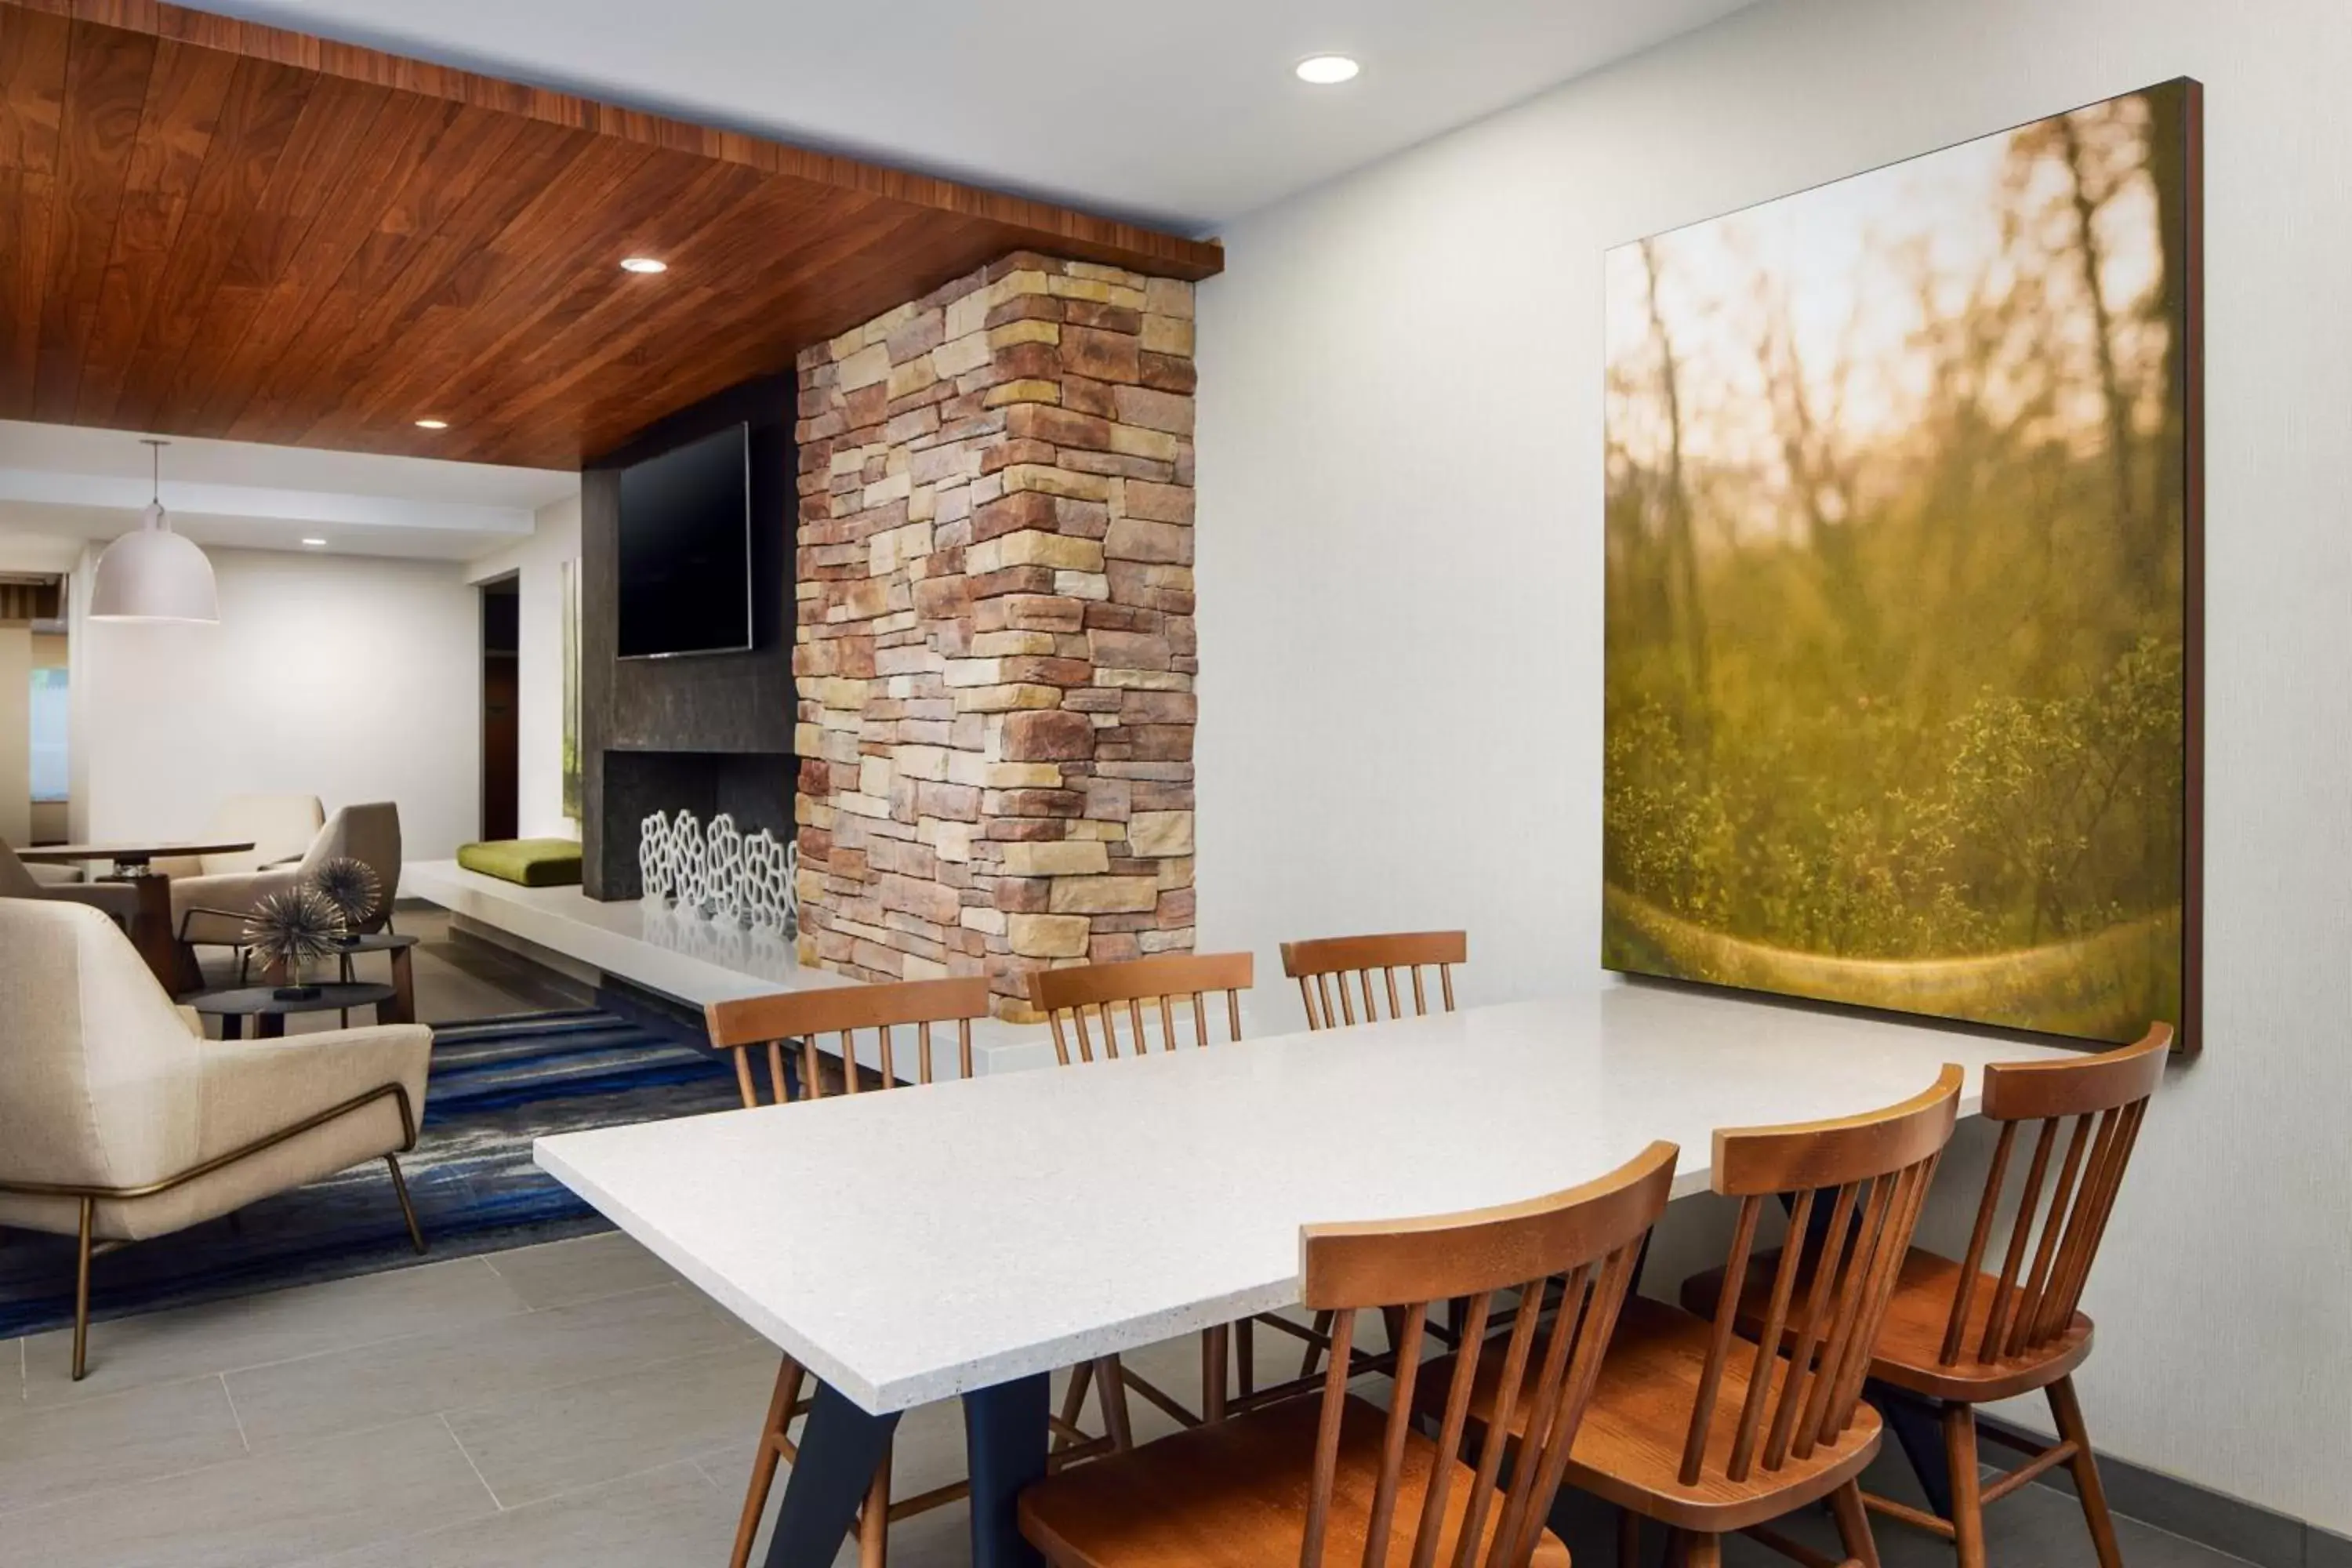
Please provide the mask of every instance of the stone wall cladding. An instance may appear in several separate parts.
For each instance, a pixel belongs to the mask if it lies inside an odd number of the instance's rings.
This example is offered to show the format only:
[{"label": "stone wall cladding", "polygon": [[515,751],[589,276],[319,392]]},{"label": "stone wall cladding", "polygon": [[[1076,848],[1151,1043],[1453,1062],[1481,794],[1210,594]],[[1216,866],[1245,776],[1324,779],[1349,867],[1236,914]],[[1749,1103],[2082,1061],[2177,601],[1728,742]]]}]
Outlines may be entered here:
[{"label": "stone wall cladding", "polygon": [[987,973],[1002,1017],[1027,1018],[1024,973],[1039,967],[1192,950],[1194,936],[1193,300],[1191,283],[1018,252],[799,356],[798,819],[804,960],[870,981]]}]

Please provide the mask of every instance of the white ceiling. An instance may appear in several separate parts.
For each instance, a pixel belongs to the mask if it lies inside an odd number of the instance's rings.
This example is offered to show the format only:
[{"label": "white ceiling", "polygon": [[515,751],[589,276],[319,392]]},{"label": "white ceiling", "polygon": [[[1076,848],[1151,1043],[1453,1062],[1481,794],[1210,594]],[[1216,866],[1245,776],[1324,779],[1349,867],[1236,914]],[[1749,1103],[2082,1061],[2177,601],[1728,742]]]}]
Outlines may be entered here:
[{"label": "white ceiling", "polygon": [[[730,128],[748,131],[1198,232],[1739,9],[1750,0],[1167,0],[1152,4],[1013,5],[998,0],[201,0],[207,8]],[[1349,52],[1364,66],[1354,83],[1318,89],[1294,79],[1292,65],[1314,52]]]},{"label": "white ceiling", "polygon": [[[161,497],[176,529],[204,546],[301,551],[306,538],[324,539],[324,552],[459,561],[473,559],[531,531],[535,510],[577,492],[573,473],[182,438],[163,449]],[[105,541],[135,528],[151,494],[149,451],[132,433],[0,421],[0,570],[63,570],[89,540]]]}]

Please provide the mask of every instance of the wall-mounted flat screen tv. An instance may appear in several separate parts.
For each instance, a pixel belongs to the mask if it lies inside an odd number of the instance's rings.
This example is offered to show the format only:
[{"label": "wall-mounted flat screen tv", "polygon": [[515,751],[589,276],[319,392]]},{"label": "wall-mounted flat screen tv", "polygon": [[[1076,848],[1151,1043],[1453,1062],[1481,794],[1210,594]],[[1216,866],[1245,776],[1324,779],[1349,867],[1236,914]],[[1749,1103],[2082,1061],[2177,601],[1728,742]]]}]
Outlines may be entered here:
[{"label": "wall-mounted flat screen tv", "polygon": [[619,482],[617,654],[627,658],[746,650],[753,647],[748,425],[738,424],[623,469]]}]

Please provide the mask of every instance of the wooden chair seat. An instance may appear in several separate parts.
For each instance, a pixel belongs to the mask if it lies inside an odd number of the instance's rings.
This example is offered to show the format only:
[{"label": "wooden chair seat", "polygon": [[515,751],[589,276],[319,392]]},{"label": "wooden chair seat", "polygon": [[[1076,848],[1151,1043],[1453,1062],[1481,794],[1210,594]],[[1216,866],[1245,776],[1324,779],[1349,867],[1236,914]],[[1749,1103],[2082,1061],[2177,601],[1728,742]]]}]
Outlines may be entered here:
[{"label": "wooden chair seat", "polygon": [[[1716,1535],[1744,1529],[1828,1495],[1861,1472],[1880,1446],[1881,1421],[1866,1405],[1838,1439],[1788,1460],[1765,1487],[1726,1480],[1726,1468],[1750,1384],[1750,1361],[1743,1355],[1727,1358],[1709,1426],[1706,1463],[1696,1482],[1685,1484],[1678,1475],[1691,1417],[1691,1395],[1706,1364],[1713,1325],[1707,1320],[1643,1297],[1627,1300],[1570,1457],[1568,1480],[1577,1487],[1675,1528]],[[1472,1416],[1481,1424],[1491,1408],[1499,1366],[1488,1357],[1473,1394]],[[1776,1357],[1775,1395],[1789,1363]],[[1441,1376],[1423,1381],[1442,1399],[1444,1379]],[[1428,1395],[1415,1400],[1423,1414],[1434,1415]]]},{"label": "wooden chair seat", "polygon": [[[1960,1280],[1959,1262],[1916,1247],[1906,1252],[1885,1318],[1874,1346],[1871,1375],[1877,1380],[1931,1398],[1982,1404],[2034,1392],[2070,1373],[2090,1352],[2094,1324],[2078,1310],[2060,1331],[2012,1356],[1986,1361],[1969,1354],[1948,1364],[1940,1359]],[[1778,1249],[1758,1256],[1748,1269],[1739,1300],[1738,1330],[1750,1340],[1760,1335],[1780,1254]],[[1979,1342],[1998,1295],[1998,1279],[1980,1272],[1964,1327],[1965,1342],[1971,1347]],[[1685,1309],[1711,1311],[1722,1290],[1723,1268],[1691,1276],[1680,1292]],[[1794,1338],[1803,1327],[1802,1303],[1809,1299],[1811,1268],[1801,1264],[1796,1303],[1792,1304],[1787,1336]]]},{"label": "wooden chair seat", "polygon": [[[1022,1531],[1057,1568],[1299,1568],[1302,1526],[1313,1478],[1321,1402],[1308,1398],[1275,1405],[1220,1423],[1190,1428],[1146,1447],[1070,1468],[1024,1493],[1020,1506]],[[1341,1421],[1325,1562],[1360,1564],[1381,1466],[1385,1413],[1349,1396]],[[1454,1471],[1436,1561],[1451,1563],[1473,1493],[1470,1467],[1441,1458],[1435,1445],[1419,1432],[1407,1432],[1395,1511],[1405,1520],[1416,1516],[1440,1461]],[[1567,1547],[1546,1530],[1531,1560],[1537,1568],[1570,1568]],[[1397,1530],[1389,1540],[1388,1568],[1409,1568],[1416,1538],[1411,1530]],[[1480,1562],[1503,1510],[1490,1507],[1480,1529]]]}]

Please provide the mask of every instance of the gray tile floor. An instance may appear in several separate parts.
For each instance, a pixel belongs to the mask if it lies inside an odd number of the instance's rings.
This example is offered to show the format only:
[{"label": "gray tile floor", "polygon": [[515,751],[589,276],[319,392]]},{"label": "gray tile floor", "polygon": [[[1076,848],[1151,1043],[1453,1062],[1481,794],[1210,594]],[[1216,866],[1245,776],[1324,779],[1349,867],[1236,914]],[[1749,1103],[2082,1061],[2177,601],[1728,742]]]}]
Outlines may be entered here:
[{"label": "gray tile floor", "polygon": [[[625,1237],[604,1235],[108,1322],[96,1331],[89,1378],[70,1383],[65,1331],[0,1342],[0,1565],[74,1568],[652,1568],[724,1564],[775,1365],[773,1352]],[[427,936],[417,964],[420,1013],[442,1020],[577,1003],[578,993],[507,955],[445,937],[438,921],[403,910],[402,924]],[[1992,1561],[2057,1568],[2094,1562],[2074,1502],[2060,1492],[2029,1487],[1990,1516]],[[957,1477],[963,1460],[959,1412],[945,1405],[914,1412],[898,1429],[896,1478],[902,1494]],[[890,1537],[894,1568],[952,1568],[966,1562],[964,1510],[953,1506],[901,1524]],[[2126,1520],[2119,1527],[2133,1568],[2218,1568],[2236,1561]],[[1608,1510],[1571,1498],[1559,1520],[1581,1562],[1613,1562]],[[1888,1568],[1945,1568],[1949,1549],[1888,1524],[1878,1534]],[[1197,1375],[1197,1349],[1189,1340],[1142,1353],[1138,1368],[1179,1391]],[[1269,1378],[1297,1363],[1277,1335],[1259,1335]],[[1731,1561],[1759,1565],[1781,1560],[1738,1542]],[[1140,1436],[1166,1429],[1155,1412],[1137,1405]],[[1796,1528],[1826,1546],[1830,1534],[1808,1520]]]},{"label": "gray tile floor", "polygon": [[[580,1568],[724,1563],[775,1363],[772,1352],[625,1237],[604,1235],[108,1323],[94,1342],[91,1377],[71,1384],[63,1331],[0,1344],[0,1561],[54,1568],[474,1568],[547,1564]],[[2093,1556],[2071,1497],[2031,1487],[1992,1513],[1992,1560],[2017,1564],[2090,1564]],[[942,1405],[910,1415],[898,1437],[898,1487],[914,1490],[959,1475],[963,1448],[957,1410]],[[950,1507],[893,1530],[897,1568],[950,1568],[966,1561],[963,1510]],[[2217,1568],[2234,1560],[2127,1521],[2119,1525],[2134,1568]],[[1572,1499],[1560,1516],[1573,1549],[1589,1563],[1612,1561],[1607,1510]],[[1943,1568],[1949,1549],[1888,1524],[1879,1533],[1888,1568]],[[1145,1352],[1138,1365],[1172,1389],[1188,1388],[1198,1353],[1188,1341]],[[1269,1377],[1286,1355],[1277,1336],[1259,1336]],[[1760,1565],[1779,1559],[1736,1542],[1732,1561]],[[1165,1429],[1147,1405],[1138,1408],[1146,1435]]]}]

